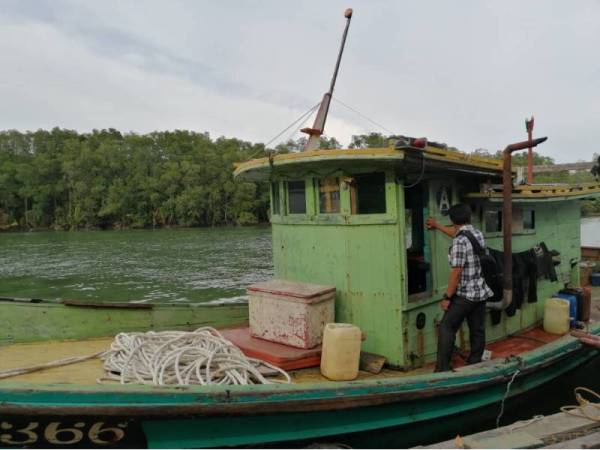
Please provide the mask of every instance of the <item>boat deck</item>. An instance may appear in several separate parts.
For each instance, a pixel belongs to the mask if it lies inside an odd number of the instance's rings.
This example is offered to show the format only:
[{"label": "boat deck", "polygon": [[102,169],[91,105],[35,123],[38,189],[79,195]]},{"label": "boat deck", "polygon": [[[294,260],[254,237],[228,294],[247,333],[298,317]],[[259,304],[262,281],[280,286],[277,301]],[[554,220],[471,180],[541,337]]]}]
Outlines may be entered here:
[{"label": "boat deck", "polygon": [[[46,363],[60,359],[90,355],[108,349],[113,339],[112,337],[80,340],[48,341],[29,343],[12,344],[1,348],[0,371]],[[85,361],[60,367],[50,368],[26,374],[14,376],[6,379],[11,381],[50,384],[79,384],[83,385],[96,384],[103,375],[103,363],[98,357]],[[319,367],[288,371],[295,383],[306,383],[324,381],[328,380],[320,374]],[[378,376],[362,370],[359,375],[359,379],[365,379],[373,377],[396,377],[400,375],[412,375],[417,373],[430,372],[432,368],[429,367],[409,372],[385,369]]]},{"label": "boat deck", "polygon": [[[108,349],[113,339],[112,337],[78,340],[48,341],[14,344],[2,347],[0,362],[0,371],[46,363],[60,359],[90,355]],[[83,385],[96,384],[103,375],[103,363],[98,357],[84,361],[60,367],[50,368],[26,374],[11,377],[6,380],[35,383],[52,384],[78,384]],[[536,328],[488,345],[487,348],[492,351],[493,359],[503,359],[512,355],[518,355],[534,349],[560,338],[562,336],[546,333],[541,328]],[[358,379],[381,378],[418,375],[433,372],[433,364],[409,371],[385,369],[377,375],[364,371],[360,371]],[[311,383],[327,381],[321,374],[318,367],[289,371],[294,383]],[[464,361],[459,357],[455,356],[454,367],[458,368],[464,366]]]},{"label": "boat deck", "polygon": [[[109,349],[113,336],[102,338],[92,338],[77,340],[45,341],[13,344],[0,347],[0,371],[48,363],[60,359],[87,356]],[[83,385],[96,384],[103,375],[103,363],[98,357],[80,362],[60,367],[49,368],[30,373],[10,377],[0,381],[10,381],[49,384],[76,384]],[[538,327],[508,337],[500,341],[489,344],[485,347],[492,352],[492,359],[501,360],[513,355],[519,355],[559,339],[561,336],[547,333]],[[386,368],[378,374],[360,371],[358,379],[401,377],[433,372],[433,363],[414,370],[403,371]],[[313,383],[327,381],[321,374],[318,367],[288,371],[294,383]],[[596,321],[600,320],[600,287],[593,288],[592,320]],[[456,354],[453,361],[454,367],[459,370],[466,363]]]}]

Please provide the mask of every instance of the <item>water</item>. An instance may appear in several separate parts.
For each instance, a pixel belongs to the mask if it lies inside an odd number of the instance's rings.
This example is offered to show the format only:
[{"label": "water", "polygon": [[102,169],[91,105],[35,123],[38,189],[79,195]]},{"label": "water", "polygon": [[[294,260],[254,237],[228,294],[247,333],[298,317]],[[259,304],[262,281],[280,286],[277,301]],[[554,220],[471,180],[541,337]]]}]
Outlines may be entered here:
[{"label": "water", "polygon": [[59,232],[10,233],[0,234],[0,296],[148,302],[198,302],[231,303],[243,301],[246,285],[272,278],[271,235],[269,227],[241,228]]},{"label": "water", "polygon": [[591,218],[586,218],[582,219],[581,224],[581,242],[582,246],[587,246],[600,247],[600,217],[593,217]]},{"label": "water", "polygon": [[[206,302],[223,303],[244,301],[244,289],[249,284],[271,278],[273,273],[271,258],[271,235],[269,227],[244,228],[188,229],[119,231],[61,232],[9,233],[0,234],[0,296],[19,297],[83,299],[108,301],[167,302]],[[582,219],[582,245],[600,246],[600,217]]]}]

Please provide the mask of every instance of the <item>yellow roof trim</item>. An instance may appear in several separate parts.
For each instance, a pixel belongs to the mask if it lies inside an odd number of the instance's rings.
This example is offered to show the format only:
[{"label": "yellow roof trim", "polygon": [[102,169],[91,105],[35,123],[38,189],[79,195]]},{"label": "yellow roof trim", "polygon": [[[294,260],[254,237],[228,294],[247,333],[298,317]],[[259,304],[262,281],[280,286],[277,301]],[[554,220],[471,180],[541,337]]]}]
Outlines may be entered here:
[{"label": "yellow roof trim", "polygon": [[[280,167],[289,164],[298,164],[310,162],[344,160],[349,161],[390,159],[391,160],[403,160],[407,151],[390,146],[383,148],[355,149],[339,149],[317,150],[273,155],[272,160],[273,166]],[[426,159],[468,166],[475,168],[480,168],[502,172],[502,162],[496,159],[470,155],[460,152],[441,149],[429,146],[422,152]],[[270,165],[269,157],[265,157],[235,164],[234,177],[249,171],[264,169]]]}]

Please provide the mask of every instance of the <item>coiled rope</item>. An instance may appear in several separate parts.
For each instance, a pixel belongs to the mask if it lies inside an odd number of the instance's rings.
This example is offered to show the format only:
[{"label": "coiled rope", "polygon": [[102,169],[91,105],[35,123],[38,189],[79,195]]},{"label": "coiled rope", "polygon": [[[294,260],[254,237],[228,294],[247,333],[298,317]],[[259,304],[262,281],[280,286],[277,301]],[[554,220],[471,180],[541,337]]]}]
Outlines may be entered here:
[{"label": "coiled rope", "polygon": [[[115,338],[109,350],[102,357],[106,374],[103,379],[116,380],[123,384],[130,383],[140,383],[158,386],[167,385],[238,385],[284,383],[291,383],[291,378],[285,371],[264,361],[246,357],[239,348],[223,337],[215,328],[203,327],[191,332],[180,332],[176,331],[133,333],[119,333]],[[273,372],[282,375],[284,379],[268,379],[260,372],[260,366],[265,366]]]},{"label": "coiled rope", "polygon": [[582,394],[582,392],[586,392],[600,400],[600,395],[591,389],[584,387],[576,387],[574,390],[575,397],[578,405],[570,405],[562,406],[560,411],[574,416],[588,419],[592,421],[600,422],[600,413],[596,415],[590,414],[588,407],[595,407],[597,411],[600,410],[600,402],[593,402],[585,398]]}]

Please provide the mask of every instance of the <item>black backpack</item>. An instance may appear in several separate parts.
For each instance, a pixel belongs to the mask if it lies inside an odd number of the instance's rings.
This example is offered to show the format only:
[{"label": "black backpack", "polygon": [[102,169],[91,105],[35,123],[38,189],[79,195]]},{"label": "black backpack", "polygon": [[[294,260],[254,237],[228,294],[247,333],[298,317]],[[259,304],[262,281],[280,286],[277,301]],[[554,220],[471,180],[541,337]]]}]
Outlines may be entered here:
[{"label": "black backpack", "polygon": [[[473,234],[465,229],[459,232],[457,236],[461,234],[468,238],[472,246],[474,253],[479,259],[481,267],[481,272],[485,282],[494,293],[494,298],[497,293],[502,291],[502,275],[494,258],[491,254],[488,248],[483,248]],[[492,300],[491,298],[487,300]]]}]

